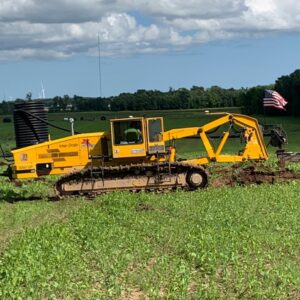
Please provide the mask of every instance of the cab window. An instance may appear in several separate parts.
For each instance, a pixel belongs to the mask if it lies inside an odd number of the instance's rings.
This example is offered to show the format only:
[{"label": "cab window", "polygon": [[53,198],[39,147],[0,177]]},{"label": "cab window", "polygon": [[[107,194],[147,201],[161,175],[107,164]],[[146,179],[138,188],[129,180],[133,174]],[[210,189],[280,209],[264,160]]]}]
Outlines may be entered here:
[{"label": "cab window", "polygon": [[114,137],[114,144],[116,145],[131,144],[139,144],[143,143],[142,128],[142,122],[138,120],[131,120],[127,121],[116,121],[113,123]]},{"label": "cab window", "polygon": [[158,142],[162,141],[162,134],[161,136],[162,128],[162,123],[161,119],[150,119],[149,121],[148,119],[149,133],[149,141],[152,142]]}]

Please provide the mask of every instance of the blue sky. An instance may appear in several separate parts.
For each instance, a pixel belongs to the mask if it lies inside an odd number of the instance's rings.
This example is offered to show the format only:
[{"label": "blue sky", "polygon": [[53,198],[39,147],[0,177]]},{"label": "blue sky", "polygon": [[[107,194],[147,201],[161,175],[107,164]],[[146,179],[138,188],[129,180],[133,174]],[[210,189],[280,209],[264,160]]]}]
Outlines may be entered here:
[{"label": "blue sky", "polygon": [[[0,54],[0,100],[7,99],[24,98],[28,92],[32,92],[34,98],[41,96],[41,81],[48,97],[68,95],[99,96],[99,79],[97,42],[99,33],[101,44],[101,62],[102,96],[118,95],[123,92],[133,92],[139,89],[155,89],[165,91],[170,88],[191,87],[195,85],[207,87],[217,85],[227,88],[233,87],[238,88],[273,83],[279,76],[289,74],[299,67],[300,39],[300,5],[290,0],[285,5],[275,0],[260,1],[256,0],[191,1],[165,1],[155,6],[143,1],[120,0],[115,2],[98,1],[95,9],[88,9],[87,1],[76,0],[71,13],[67,5],[67,0],[56,0],[53,6],[42,6],[39,1],[28,1],[14,0],[0,0]],[[19,10],[23,12],[22,18],[14,11]],[[42,12],[52,10],[53,16]],[[276,19],[269,17],[269,10]],[[290,12],[288,21],[285,17]]]}]

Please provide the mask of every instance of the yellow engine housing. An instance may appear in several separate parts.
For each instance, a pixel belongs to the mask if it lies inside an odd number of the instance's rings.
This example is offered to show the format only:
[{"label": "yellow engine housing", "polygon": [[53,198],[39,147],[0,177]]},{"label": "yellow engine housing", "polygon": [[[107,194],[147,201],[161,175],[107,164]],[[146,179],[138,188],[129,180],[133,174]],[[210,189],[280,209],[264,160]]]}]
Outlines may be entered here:
[{"label": "yellow engine housing", "polygon": [[12,151],[14,162],[11,166],[12,178],[16,179],[29,178],[36,178],[42,175],[64,174],[80,170],[90,165],[91,161],[91,156],[107,155],[107,136],[105,132],[98,132],[96,133],[85,133],[54,140],[35,145],[29,146],[24,148],[16,149]]}]

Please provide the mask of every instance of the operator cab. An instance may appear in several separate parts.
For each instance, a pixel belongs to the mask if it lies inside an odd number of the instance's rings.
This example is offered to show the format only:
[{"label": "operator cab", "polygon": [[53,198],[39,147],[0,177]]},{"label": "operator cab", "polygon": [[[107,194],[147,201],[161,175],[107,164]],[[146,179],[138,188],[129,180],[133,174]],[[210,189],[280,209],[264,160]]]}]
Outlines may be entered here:
[{"label": "operator cab", "polygon": [[123,121],[115,121],[114,124],[114,144],[116,145],[137,144],[142,144],[143,142],[142,125],[142,121],[140,120],[125,120]]},{"label": "operator cab", "polygon": [[130,118],[122,119],[117,119],[111,120],[112,149],[112,154],[114,158],[146,157],[147,154],[152,154],[165,152],[165,147],[164,142],[162,137],[163,127],[163,119],[159,117],[160,118],[152,118],[138,117],[134,118]]}]

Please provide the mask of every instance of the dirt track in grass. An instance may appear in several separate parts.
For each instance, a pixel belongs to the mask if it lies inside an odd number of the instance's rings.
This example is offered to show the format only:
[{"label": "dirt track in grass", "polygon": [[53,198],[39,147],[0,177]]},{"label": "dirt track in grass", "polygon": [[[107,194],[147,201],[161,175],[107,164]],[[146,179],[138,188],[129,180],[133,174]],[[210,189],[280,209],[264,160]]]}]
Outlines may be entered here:
[{"label": "dirt track in grass", "polygon": [[285,182],[293,180],[300,180],[300,172],[296,172],[288,169],[278,170],[273,170],[267,167],[258,167],[252,166],[243,168],[239,166],[234,165],[230,167],[212,169],[209,171],[215,175],[210,181],[210,186],[215,187],[256,184],[261,184],[265,183],[272,184],[281,182]]}]

